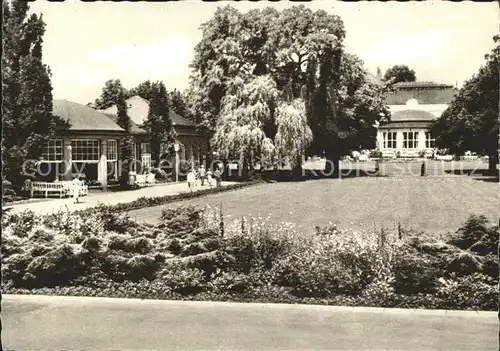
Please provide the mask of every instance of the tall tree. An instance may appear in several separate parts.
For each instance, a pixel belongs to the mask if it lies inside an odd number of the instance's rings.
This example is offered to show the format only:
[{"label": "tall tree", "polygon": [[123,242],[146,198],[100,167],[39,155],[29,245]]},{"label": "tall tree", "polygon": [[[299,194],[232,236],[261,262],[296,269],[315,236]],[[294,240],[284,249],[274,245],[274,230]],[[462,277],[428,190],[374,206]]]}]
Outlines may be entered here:
[{"label": "tall tree", "polygon": [[[198,123],[214,134],[214,146],[224,153],[228,153],[227,146],[234,151],[251,150],[255,155],[264,154],[258,148],[265,142],[269,149],[276,147],[278,129],[280,140],[291,140],[283,133],[296,129],[278,125],[277,106],[282,106],[282,111],[290,112],[290,107],[285,108],[287,101],[302,100],[309,127],[314,137],[309,152],[325,152],[336,161],[352,144],[358,147],[363,141],[356,139],[366,136],[370,119],[384,111],[381,86],[367,84],[362,64],[350,58],[341,45],[345,35],[343,23],[340,17],[321,11],[314,12],[304,6],[297,6],[278,12],[272,9],[255,10],[242,14],[229,6],[217,10],[214,18],[202,26],[203,38],[196,47],[191,84],[191,109]],[[369,116],[354,115],[353,111],[365,112],[370,111]],[[243,127],[241,121],[253,121],[252,127]],[[374,142],[375,132],[372,127],[369,140]],[[296,102],[292,104],[300,112],[302,104]],[[272,104],[265,96],[277,96]],[[370,97],[369,103],[362,101],[365,96]],[[297,126],[302,125],[297,117]],[[248,155],[251,151],[241,152]],[[350,97],[348,91],[356,97]]]},{"label": "tall tree", "polygon": [[473,75],[463,86],[445,111],[432,127],[432,132],[436,137],[436,146],[449,149],[452,153],[461,154],[468,150],[489,156],[489,172],[496,173],[499,156],[499,127],[498,114],[499,108],[500,36],[494,36],[495,46],[491,53],[485,56],[486,61],[477,74]]},{"label": "tall tree", "polygon": [[168,94],[163,82],[157,82],[152,84],[152,94],[149,103],[149,107],[147,119],[144,124],[150,135],[150,140],[152,161],[157,165],[160,163],[162,152],[162,145],[166,145],[168,149],[176,137],[175,136],[170,117],[169,110]]},{"label": "tall tree", "polygon": [[29,5],[26,1],[14,0],[9,2],[3,1],[2,45],[3,43],[2,64],[2,115],[3,120],[2,159],[3,170],[2,177],[12,182],[16,190],[20,189],[28,173],[32,172],[33,163],[27,164],[29,160],[37,160],[41,155],[43,146],[54,134],[57,126],[68,127],[61,119],[53,116],[51,76],[49,67],[42,63],[42,47],[45,24],[42,17],[35,14],[28,16]]},{"label": "tall tree", "polygon": [[274,81],[268,76],[260,76],[247,83],[239,77],[233,81],[228,90],[228,94],[223,98],[220,118],[218,121],[214,138],[214,144],[216,148],[223,157],[238,159],[243,168],[244,176],[249,176],[253,172],[256,161],[268,161],[274,156],[274,147],[273,142],[265,133],[262,127],[264,122],[272,118],[272,111],[276,102],[278,93]]},{"label": "tall tree", "polygon": [[129,90],[127,95],[129,96],[127,97],[137,96],[135,95],[139,96],[148,101],[152,98],[153,92],[153,85],[150,80],[148,80],[144,82]]},{"label": "tall tree", "polygon": [[126,131],[126,135],[120,142],[120,157],[121,163],[120,184],[122,188],[126,188],[128,183],[129,172],[131,171],[134,142],[131,133],[131,120],[128,114],[127,110],[128,110],[126,102],[124,90],[119,90],[116,98],[115,102],[117,109],[117,124]]},{"label": "tall tree", "polygon": [[384,76],[384,80],[388,82],[391,81],[393,84],[401,82],[416,82],[416,76],[415,71],[410,69],[407,65],[395,65],[390,68],[385,72]]},{"label": "tall tree", "polygon": [[179,91],[175,89],[174,90],[169,92],[169,105],[172,110],[179,115],[190,120],[194,119],[190,112],[188,106],[186,102],[186,96]]},{"label": "tall tree", "polygon": [[119,98],[120,94],[123,94],[127,99],[128,93],[121,83],[119,79],[110,80],[106,81],[101,93],[100,97],[95,100],[93,107],[100,110],[106,109],[116,104],[116,102]]}]

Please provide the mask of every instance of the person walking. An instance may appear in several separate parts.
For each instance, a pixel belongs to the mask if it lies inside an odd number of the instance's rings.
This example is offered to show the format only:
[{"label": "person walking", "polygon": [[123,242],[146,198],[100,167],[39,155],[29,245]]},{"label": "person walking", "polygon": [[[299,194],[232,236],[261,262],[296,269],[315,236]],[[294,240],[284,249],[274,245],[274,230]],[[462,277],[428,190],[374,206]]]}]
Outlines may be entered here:
[{"label": "person walking", "polygon": [[191,169],[189,173],[188,171],[187,178],[188,186],[190,190],[190,192],[192,192],[196,182],[196,177],[195,173],[193,169]]},{"label": "person walking", "polygon": [[212,187],[212,171],[209,169],[208,169],[206,174],[207,182],[208,185],[211,189]]},{"label": "person walking", "polygon": [[74,203],[79,203],[79,199],[80,191],[81,184],[78,176],[75,176],[71,183],[71,188],[74,201]]},{"label": "person walking", "polygon": [[198,172],[199,173],[199,177],[201,182],[201,186],[204,186],[204,183],[206,179],[206,171],[204,167],[204,165],[201,165]]},{"label": "person walking", "polygon": [[421,165],[421,170],[420,175],[422,176],[426,176],[426,164],[425,160],[424,160]]}]

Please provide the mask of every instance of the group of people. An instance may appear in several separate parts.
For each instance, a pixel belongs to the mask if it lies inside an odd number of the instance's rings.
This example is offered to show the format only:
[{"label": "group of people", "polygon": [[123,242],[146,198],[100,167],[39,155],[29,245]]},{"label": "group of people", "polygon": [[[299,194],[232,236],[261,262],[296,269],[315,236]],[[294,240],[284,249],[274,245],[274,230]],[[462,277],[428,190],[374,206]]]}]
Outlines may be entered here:
[{"label": "group of people", "polygon": [[202,164],[198,169],[192,168],[188,174],[187,173],[187,178],[188,186],[191,192],[197,188],[198,180],[201,182],[201,186],[204,186],[206,180],[209,187],[212,188],[213,182],[215,180],[216,187],[220,187],[222,179],[222,174],[218,166],[213,172],[209,167],[208,171]]}]

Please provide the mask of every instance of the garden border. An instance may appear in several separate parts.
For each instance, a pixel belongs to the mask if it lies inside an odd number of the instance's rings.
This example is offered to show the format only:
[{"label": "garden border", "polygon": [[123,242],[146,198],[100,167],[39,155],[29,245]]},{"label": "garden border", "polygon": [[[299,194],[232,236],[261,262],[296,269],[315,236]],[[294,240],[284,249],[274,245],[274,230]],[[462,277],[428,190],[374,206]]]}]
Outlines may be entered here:
[{"label": "garden border", "polygon": [[141,197],[131,202],[120,203],[113,205],[108,205],[100,203],[96,206],[80,210],[72,211],[74,213],[85,214],[94,211],[97,207],[116,212],[123,212],[158,206],[164,205],[170,203],[204,196],[233,190],[237,190],[252,186],[254,185],[263,184],[264,182],[260,180],[250,181],[223,186],[216,188],[204,189],[193,192],[179,193],[181,194],[152,197]]}]

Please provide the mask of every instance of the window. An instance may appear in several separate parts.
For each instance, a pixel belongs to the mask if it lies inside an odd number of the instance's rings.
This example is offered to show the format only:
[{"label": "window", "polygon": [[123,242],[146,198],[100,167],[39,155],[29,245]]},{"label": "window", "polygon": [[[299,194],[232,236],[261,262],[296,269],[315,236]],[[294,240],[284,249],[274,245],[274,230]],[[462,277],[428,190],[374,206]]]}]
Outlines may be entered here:
[{"label": "window", "polygon": [[403,148],[409,148],[407,149],[417,148],[418,136],[418,132],[403,132]]},{"label": "window", "polygon": [[59,139],[54,139],[56,140],[49,140],[47,144],[44,148],[42,154],[43,160],[46,161],[51,161],[53,162],[62,161],[63,157],[63,141]]},{"label": "window", "polygon": [[396,132],[384,132],[383,135],[383,148],[396,148]]},{"label": "window", "polygon": [[108,179],[118,179],[118,144],[117,140],[113,139],[108,139],[107,142],[107,171]]},{"label": "window", "polygon": [[132,159],[137,160],[137,147],[136,143],[132,143],[132,155],[131,153]]},{"label": "window", "polygon": [[142,170],[148,170],[151,166],[151,155],[146,154],[142,154],[144,155],[141,155],[141,166]]},{"label": "window", "polygon": [[150,143],[141,143],[140,145],[140,149],[141,155],[146,154],[150,154],[151,152],[151,150]]},{"label": "window", "polygon": [[109,139],[107,142],[107,160],[110,161],[116,161],[118,158],[118,145],[117,140],[113,139]]},{"label": "window", "polygon": [[72,151],[72,155],[73,161],[98,161],[100,157],[100,144],[99,140],[95,139],[83,139],[79,140],[71,140]]},{"label": "window", "polygon": [[425,134],[426,138],[426,143],[425,141],[426,148],[435,148],[435,140],[432,136],[430,132],[426,132]]}]

